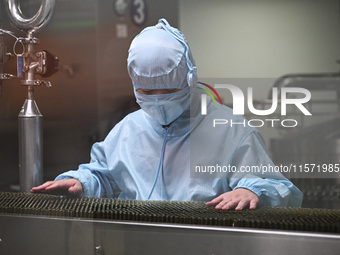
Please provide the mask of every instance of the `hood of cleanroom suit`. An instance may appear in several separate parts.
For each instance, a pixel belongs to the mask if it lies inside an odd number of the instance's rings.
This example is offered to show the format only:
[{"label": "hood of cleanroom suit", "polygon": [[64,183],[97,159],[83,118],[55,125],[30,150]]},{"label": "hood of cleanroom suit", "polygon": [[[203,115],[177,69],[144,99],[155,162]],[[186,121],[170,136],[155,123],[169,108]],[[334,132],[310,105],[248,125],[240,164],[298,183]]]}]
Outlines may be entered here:
[{"label": "hood of cleanroom suit", "polygon": [[[198,201],[209,201],[221,194],[238,188],[246,188],[258,195],[261,206],[287,206],[292,207],[301,206],[302,194],[295,186],[280,173],[265,173],[227,172],[218,177],[213,177],[204,172],[192,175],[191,168],[196,165],[215,166],[234,166],[238,171],[243,166],[274,165],[267,153],[261,136],[257,130],[247,125],[223,126],[211,130],[211,120],[222,117],[237,123],[245,122],[244,116],[234,116],[231,109],[225,106],[215,104],[208,97],[207,106],[207,115],[203,116],[196,110],[197,104],[191,104],[189,109],[174,110],[183,113],[179,115],[167,126],[161,125],[162,118],[155,117],[154,112],[148,112],[151,106],[160,107],[156,102],[165,99],[157,96],[147,98],[141,97],[142,110],[135,111],[127,116],[113,128],[104,141],[96,143],[92,146],[90,163],[80,165],[77,171],[69,171],[60,175],[55,179],[76,178],[83,184],[84,196],[115,197],[122,199]],[[138,101],[137,88],[149,89],[180,88],[179,94],[171,93],[175,101],[181,101],[185,93],[190,94],[192,98],[200,98],[202,91],[194,87],[196,80],[196,70],[190,56],[190,52],[183,42],[183,36],[175,29],[170,27],[165,20],[160,20],[158,25],[145,29],[133,41],[129,52],[128,67]],[[182,92],[189,88],[191,92]]]},{"label": "hood of cleanroom suit", "polygon": [[[137,102],[143,110],[162,125],[168,125],[180,116],[183,112],[189,108],[190,100],[190,86],[197,77],[196,70],[187,41],[182,33],[168,24],[166,20],[162,19],[156,26],[145,28],[132,42],[129,50],[128,63],[128,71],[132,81]],[[137,92],[137,89],[180,89],[180,91],[173,93],[158,95],[146,95]]]},{"label": "hood of cleanroom suit", "polygon": [[161,19],[157,25],[146,28],[134,38],[130,46],[127,62],[129,74],[133,84],[134,90],[139,88],[144,89],[183,89],[194,84],[197,80],[196,67],[189,47],[185,36],[177,29],[170,26],[166,20]]}]

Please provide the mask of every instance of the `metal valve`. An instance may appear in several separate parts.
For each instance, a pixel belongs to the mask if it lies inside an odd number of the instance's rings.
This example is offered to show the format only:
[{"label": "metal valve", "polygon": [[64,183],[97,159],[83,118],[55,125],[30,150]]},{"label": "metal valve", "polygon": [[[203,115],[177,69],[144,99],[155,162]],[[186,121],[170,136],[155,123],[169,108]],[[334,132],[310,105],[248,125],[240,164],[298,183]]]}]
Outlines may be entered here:
[{"label": "metal valve", "polygon": [[[41,58],[40,58],[42,61],[41,65],[42,65],[41,73],[40,73],[42,77],[49,77],[55,73],[59,70],[59,58],[55,56],[46,50],[41,51],[43,52],[36,53],[40,56],[41,54]],[[40,69],[36,71],[39,73]]]},{"label": "metal valve", "polygon": [[28,38],[20,38],[20,42],[27,46],[27,50],[25,52],[22,56],[22,70],[25,74],[25,79],[21,81],[21,85],[33,86],[40,85],[46,85],[47,87],[51,87],[51,83],[47,81],[34,80],[34,74],[39,74],[43,77],[48,77],[56,73],[59,69],[59,59],[55,56],[46,50],[38,52],[34,52],[34,45],[39,43],[39,39],[32,37],[32,33],[28,33]]}]

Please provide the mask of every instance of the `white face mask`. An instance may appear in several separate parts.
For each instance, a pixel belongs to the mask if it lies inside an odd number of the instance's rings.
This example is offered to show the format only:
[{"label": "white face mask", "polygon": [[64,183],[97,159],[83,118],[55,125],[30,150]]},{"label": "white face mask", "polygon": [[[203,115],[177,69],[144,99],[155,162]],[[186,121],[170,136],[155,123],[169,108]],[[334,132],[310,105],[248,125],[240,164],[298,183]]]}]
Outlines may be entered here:
[{"label": "white face mask", "polygon": [[168,125],[179,117],[183,112],[189,108],[190,102],[190,87],[187,87],[179,91],[173,93],[167,94],[147,95],[139,93],[135,91],[135,95],[138,103],[143,110],[159,123],[162,125]]}]

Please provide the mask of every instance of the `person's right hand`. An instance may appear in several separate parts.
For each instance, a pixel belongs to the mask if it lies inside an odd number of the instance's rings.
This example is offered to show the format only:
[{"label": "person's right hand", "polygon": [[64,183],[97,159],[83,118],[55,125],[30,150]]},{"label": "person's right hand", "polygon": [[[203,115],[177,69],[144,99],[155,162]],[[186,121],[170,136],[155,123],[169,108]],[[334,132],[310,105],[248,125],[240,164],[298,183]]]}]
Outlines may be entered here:
[{"label": "person's right hand", "polygon": [[64,179],[56,181],[49,181],[37,187],[33,187],[31,190],[32,193],[40,193],[57,194],[61,195],[80,196],[83,192],[83,188],[81,183],[76,179],[70,178],[72,179]]}]

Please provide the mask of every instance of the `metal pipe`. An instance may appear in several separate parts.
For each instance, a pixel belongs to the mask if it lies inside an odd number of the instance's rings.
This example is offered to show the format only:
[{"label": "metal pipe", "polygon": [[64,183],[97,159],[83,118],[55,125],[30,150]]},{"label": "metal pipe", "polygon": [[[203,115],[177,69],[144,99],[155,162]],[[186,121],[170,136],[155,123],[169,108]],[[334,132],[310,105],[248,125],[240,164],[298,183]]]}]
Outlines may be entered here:
[{"label": "metal pipe", "polygon": [[[28,86],[28,96],[18,116],[19,142],[19,173],[20,191],[29,193],[32,187],[40,185],[43,180],[43,131],[43,118],[34,99],[34,87],[35,83],[34,76],[36,69],[40,64],[37,62],[32,62],[29,66],[28,70],[25,74],[26,78],[25,82]],[[33,55],[33,43],[29,43],[27,46],[29,54]]]},{"label": "metal pipe", "polygon": [[29,65],[28,73],[27,71],[26,74],[25,85],[32,85],[33,87],[34,83],[34,76],[36,68],[40,65],[39,64],[38,62],[34,62]]},{"label": "metal pipe", "polygon": [[[43,157],[42,153],[43,149],[43,135],[42,131],[43,121],[43,117],[40,112],[34,100],[32,99],[26,99],[26,100],[18,116],[19,134],[19,167],[20,189],[23,192],[30,192],[31,188],[41,184],[43,180],[42,176],[43,168]],[[31,86],[33,90],[33,86]]]},{"label": "metal pipe", "polygon": [[12,24],[20,30],[32,32],[36,32],[44,27],[49,23],[53,16],[56,3],[56,0],[42,0],[40,7],[36,14],[30,18],[26,18],[21,11],[20,6],[19,0],[6,0],[7,4],[7,10],[9,14],[9,18]]},{"label": "metal pipe", "polygon": [[28,86],[28,95],[27,99],[34,100],[34,86]]}]

